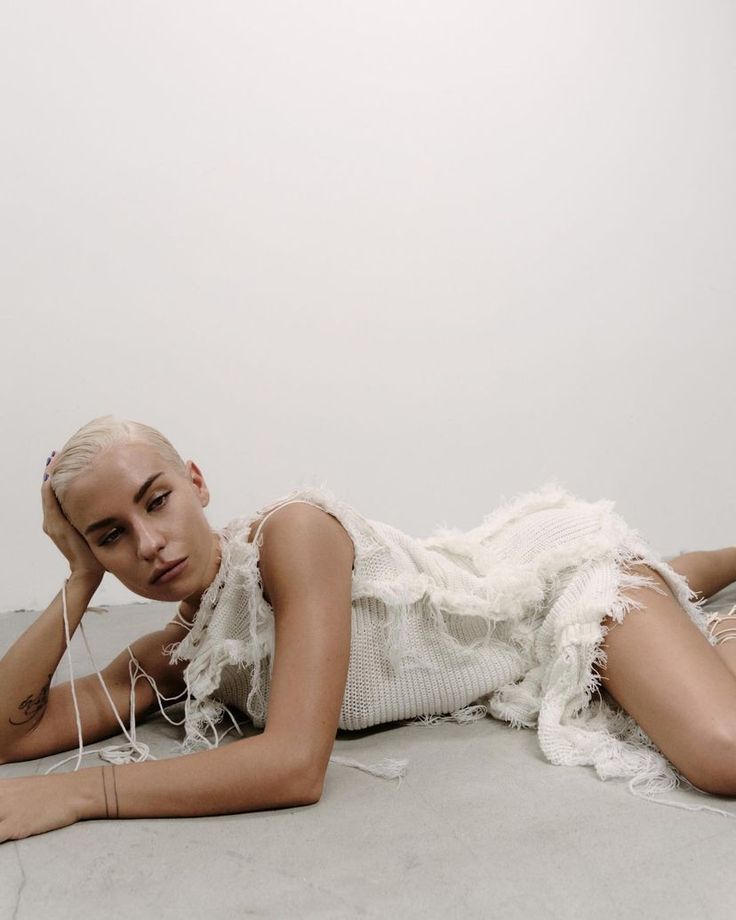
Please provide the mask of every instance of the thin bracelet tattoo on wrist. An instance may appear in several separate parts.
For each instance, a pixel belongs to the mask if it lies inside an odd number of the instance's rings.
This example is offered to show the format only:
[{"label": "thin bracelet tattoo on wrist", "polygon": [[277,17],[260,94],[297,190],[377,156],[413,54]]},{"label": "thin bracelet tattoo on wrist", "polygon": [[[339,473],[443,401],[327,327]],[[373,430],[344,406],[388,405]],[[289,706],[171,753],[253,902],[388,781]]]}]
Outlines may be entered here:
[{"label": "thin bracelet tattoo on wrist", "polygon": [[[119,818],[119,806],[117,792],[116,779],[114,765],[107,767],[103,767],[102,771],[103,783],[103,788],[105,796],[106,814],[107,818]],[[108,794],[108,785],[106,781],[106,770],[111,770],[110,776],[112,780],[112,786]],[[110,805],[111,801],[114,807],[114,814],[111,814]]]},{"label": "thin bracelet tattoo on wrist", "polygon": [[109,809],[107,793],[105,768],[103,767],[101,771],[101,775],[103,787],[103,791],[105,802],[106,813],[106,817],[109,818]]},{"label": "thin bracelet tattoo on wrist", "polygon": [[114,791],[115,815],[116,819],[120,817],[119,812],[119,806],[117,789],[115,769],[113,764],[111,768],[113,781]]}]

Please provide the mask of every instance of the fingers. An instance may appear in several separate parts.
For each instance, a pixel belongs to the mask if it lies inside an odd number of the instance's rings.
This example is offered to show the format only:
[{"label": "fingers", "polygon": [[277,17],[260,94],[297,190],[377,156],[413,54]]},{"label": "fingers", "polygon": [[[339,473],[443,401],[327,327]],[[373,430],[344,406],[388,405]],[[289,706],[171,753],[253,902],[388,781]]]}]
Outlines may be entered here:
[{"label": "fingers", "polygon": [[[50,464],[52,464],[55,458],[56,452],[54,449],[49,457],[46,462],[46,467],[48,468]],[[44,477],[44,483],[50,478],[50,473],[47,468]]]},{"label": "fingers", "polygon": [[48,534],[47,524],[61,511],[57,498],[51,486],[50,473],[56,458],[54,450],[51,455],[47,460],[41,490],[42,505],[44,517],[44,524],[43,528],[44,532]]}]

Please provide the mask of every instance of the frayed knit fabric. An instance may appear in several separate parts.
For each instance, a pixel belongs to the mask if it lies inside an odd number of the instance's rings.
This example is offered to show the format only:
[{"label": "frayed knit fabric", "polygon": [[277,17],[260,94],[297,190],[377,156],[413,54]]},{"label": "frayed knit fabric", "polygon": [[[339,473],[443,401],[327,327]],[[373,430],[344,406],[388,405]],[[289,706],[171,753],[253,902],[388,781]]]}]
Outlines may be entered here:
[{"label": "frayed knit fabric", "polygon": [[[354,543],[351,656],[338,727],[348,731],[399,720],[471,722],[488,714],[517,728],[536,728],[541,749],[551,764],[592,765],[601,779],[628,779],[631,793],[650,798],[682,784],[693,788],[626,713],[602,695],[596,667],[604,663],[605,616],[617,622],[643,606],[625,593],[631,588],[647,586],[663,593],[656,580],[629,569],[642,563],[661,575],[693,622],[713,645],[701,606],[685,580],[615,513],[613,501],[584,502],[553,482],[504,504],[471,530],[437,529],[428,539],[416,539],[387,524],[365,518],[322,484],[295,490],[249,518],[235,520],[220,532],[223,559],[217,576],[204,595],[193,625],[185,639],[167,649],[173,662],[188,659],[184,751],[217,746],[216,724],[232,704],[247,714],[257,728],[265,724],[274,647],[274,614],[264,595],[257,561],[262,536],[248,543],[251,524],[290,502],[308,502],[330,513],[344,526]],[[382,775],[404,775],[392,764],[367,771]],[[662,802],[680,807],[726,812],[709,807]],[[208,728],[215,733],[214,745],[205,738]]]}]

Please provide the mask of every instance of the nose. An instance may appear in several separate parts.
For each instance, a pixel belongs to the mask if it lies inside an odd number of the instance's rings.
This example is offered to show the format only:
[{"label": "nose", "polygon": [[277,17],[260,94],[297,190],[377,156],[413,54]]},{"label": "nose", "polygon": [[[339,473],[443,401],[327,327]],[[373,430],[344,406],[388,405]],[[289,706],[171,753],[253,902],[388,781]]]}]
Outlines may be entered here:
[{"label": "nose", "polygon": [[155,558],[166,544],[166,540],[163,532],[150,521],[146,521],[138,523],[137,530],[137,538],[138,556],[145,561],[149,561]]}]

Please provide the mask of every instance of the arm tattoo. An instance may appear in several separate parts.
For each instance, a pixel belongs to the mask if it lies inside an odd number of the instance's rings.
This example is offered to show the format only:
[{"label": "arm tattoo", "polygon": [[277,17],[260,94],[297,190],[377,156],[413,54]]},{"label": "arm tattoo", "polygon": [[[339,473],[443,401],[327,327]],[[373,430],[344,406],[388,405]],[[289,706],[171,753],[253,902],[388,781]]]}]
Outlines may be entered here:
[{"label": "arm tattoo", "polygon": [[41,690],[37,696],[31,695],[27,697],[18,705],[18,709],[23,712],[26,718],[19,721],[16,721],[11,718],[8,720],[10,724],[17,725],[23,725],[33,720],[37,716],[45,711],[47,705],[52,675],[48,674],[48,683]]}]

